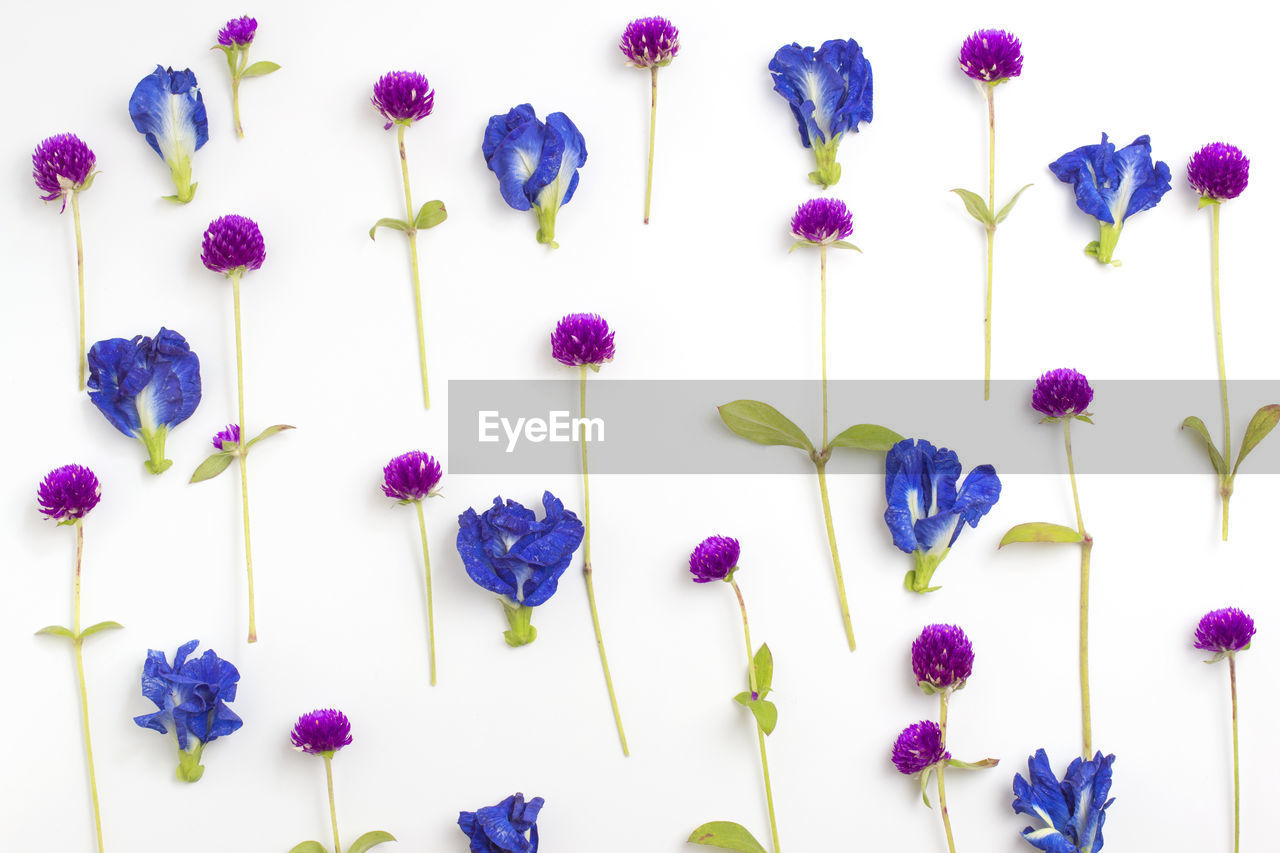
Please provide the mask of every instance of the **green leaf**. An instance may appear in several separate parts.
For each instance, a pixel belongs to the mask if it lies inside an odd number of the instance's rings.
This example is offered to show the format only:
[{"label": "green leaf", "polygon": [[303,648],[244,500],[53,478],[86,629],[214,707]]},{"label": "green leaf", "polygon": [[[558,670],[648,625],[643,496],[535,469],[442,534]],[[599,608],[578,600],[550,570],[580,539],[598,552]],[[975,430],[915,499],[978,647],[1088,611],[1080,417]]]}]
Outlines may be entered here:
[{"label": "green leaf", "polygon": [[794,251],[796,248],[805,247],[817,248],[821,246],[819,243],[807,240],[799,240],[794,242],[789,249],[789,253]]},{"label": "green leaf", "polygon": [[429,229],[447,220],[447,211],[443,202],[438,200],[433,200],[423,204],[418,213],[414,223],[415,229]]},{"label": "green leaf", "polygon": [[1091,416],[1087,415],[1079,414],[1081,415],[1075,415],[1074,418],[1079,421],[1092,425],[1094,424]]},{"label": "green leaf", "polygon": [[360,836],[348,846],[346,853],[364,853],[373,847],[384,842],[397,840],[389,833],[377,830],[368,832]]},{"label": "green leaf", "polygon": [[851,427],[838,434],[829,442],[829,447],[844,447],[879,452],[886,452],[903,439],[901,435],[888,428],[872,424],[860,424]]},{"label": "green leaf", "polygon": [[123,629],[123,626],[117,622],[110,620],[97,623],[84,629],[81,633],[81,637],[84,638],[104,630],[115,629]]},{"label": "green leaf", "polygon": [[279,64],[268,61],[258,61],[247,67],[241,75],[242,78],[246,78],[262,76],[272,73],[281,67]]},{"label": "green leaf", "polygon": [[1027,189],[1033,185],[1029,183],[1018,190],[1010,200],[1000,210],[995,216],[995,225],[1004,221],[1010,213],[1021,195]]},{"label": "green leaf", "polygon": [[1191,416],[1185,419],[1181,425],[1182,429],[1190,428],[1199,435],[1206,443],[1210,459],[1214,469],[1220,477],[1225,477],[1227,473],[1225,462],[1215,445],[1203,421],[1199,417]]},{"label": "green leaf", "polygon": [[761,645],[754,656],[753,665],[759,698],[763,698],[770,691],[773,671],[773,657],[769,648],[766,643]]},{"label": "green leaf", "polygon": [[842,241],[837,241],[831,244],[832,248],[850,249],[862,253],[861,249],[855,245],[846,241],[840,240]]},{"label": "green leaf", "polygon": [[1241,445],[1240,452],[1232,472],[1232,477],[1238,472],[1241,462],[1274,428],[1280,421],[1280,404],[1270,404],[1262,407],[1254,414],[1246,429]]},{"label": "green leaf", "polygon": [[194,483],[201,482],[212,478],[223,472],[229,465],[236,451],[220,451],[209,456],[200,464],[193,474],[189,482]]},{"label": "green leaf", "polygon": [[745,827],[730,821],[714,821],[703,824],[693,831],[688,839],[689,843],[711,846],[738,851],[742,853],[767,853],[763,847]]},{"label": "green leaf", "polygon": [[284,431],[294,429],[292,425],[278,424],[264,429],[259,435],[247,442],[246,448],[251,447],[258,442]]},{"label": "green leaf", "polygon": [[813,452],[813,445],[801,429],[773,407],[761,402],[749,400],[738,400],[718,407],[719,414],[726,425],[735,433],[754,442],[766,445],[785,445]]},{"label": "green leaf", "polygon": [[937,765],[930,765],[921,772],[920,777],[921,793],[924,804],[931,809],[932,807],[927,794],[927,787],[930,780],[937,768]]},{"label": "green leaf", "polygon": [[76,637],[70,629],[57,625],[51,625],[40,629],[35,632],[37,635],[44,634],[60,636],[70,639],[74,639]]},{"label": "green leaf", "polygon": [[409,224],[401,220],[389,217],[380,219],[376,222],[369,232],[371,239],[376,239],[375,234],[376,230],[380,227],[390,228],[406,233],[409,229]]},{"label": "green leaf", "polygon": [[1076,529],[1053,523],[1039,522],[1032,522],[1017,525],[1009,530],[1000,541],[998,548],[1013,543],[1045,542],[1052,543],[1077,543],[1082,541],[1083,537]]},{"label": "green leaf", "polygon": [[328,853],[327,849],[319,842],[313,840],[303,842],[292,848],[288,853]]},{"label": "green leaf", "polygon": [[101,172],[97,171],[93,171],[86,177],[79,187],[79,191],[82,192],[91,188],[97,176]]},{"label": "green leaf", "polygon": [[999,765],[999,759],[988,758],[975,762],[966,762],[956,759],[948,759],[947,766],[963,769],[980,769],[993,767]]},{"label": "green leaf", "polygon": [[765,735],[770,735],[776,726],[777,720],[777,710],[775,704],[765,699],[757,699],[748,702],[746,706],[755,717],[758,725]]},{"label": "green leaf", "polygon": [[995,223],[985,201],[975,192],[957,188],[950,190],[961,197],[968,212],[980,222],[989,227],[994,227]]},{"label": "green leaf", "polygon": [[1199,199],[1198,208],[1200,209],[1213,204],[1220,204],[1219,200],[1210,196],[1203,196]]},{"label": "green leaf", "polygon": [[233,49],[229,46],[219,44],[210,49],[218,49],[224,52],[224,55],[228,65],[230,72],[234,78],[236,67],[236,61]]},{"label": "green leaf", "polygon": [[750,690],[744,691],[734,696],[734,701],[737,702],[745,707],[752,701]]}]

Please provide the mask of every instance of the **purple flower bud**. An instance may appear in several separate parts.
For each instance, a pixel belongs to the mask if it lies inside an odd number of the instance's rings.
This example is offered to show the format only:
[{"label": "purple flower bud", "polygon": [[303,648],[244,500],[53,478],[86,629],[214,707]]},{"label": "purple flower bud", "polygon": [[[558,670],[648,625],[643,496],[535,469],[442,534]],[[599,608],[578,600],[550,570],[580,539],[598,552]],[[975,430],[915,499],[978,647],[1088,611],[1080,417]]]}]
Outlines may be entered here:
[{"label": "purple flower bud", "polygon": [[88,468],[73,463],[55,469],[48,473],[38,487],[39,511],[52,519],[63,519],[65,523],[82,518],[98,504],[101,495],[100,484],[95,474]]},{"label": "purple flower bud", "polygon": [[1256,631],[1253,619],[1247,614],[1236,608],[1224,608],[1209,612],[1202,617],[1196,630],[1195,641],[1195,648],[1220,654],[1231,653],[1249,648],[1252,638]]},{"label": "purple flower bud", "polygon": [[238,424],[229,424],[215,435],[212,440],[213,447],[219,451],[226,450],[231,450],[237,448],[240,440],[240,428]]},{"label": "purple flower bud", "polygon": [[291,739],[295,749],[314,755],[331,755],[352,742],[349,721],[345,714],[335,709],[320,709],[301,715],[295,724],[291,733]]},{"label": "purple flower bud", "polygon": [[1060,418],[1084,415],[1093,398],[1094,393],[1086,377],[1074,369],[1064,368],[1049,371],[1040,376],[1036,383],[1032,396],[1032,407],[1048,418]]},{"label": "purple flower bud", "polygon": [[1222,142],[1215,142],[1204,146],[1193,155],[1188,164],[1188,179],[1192,187],[1204,196],[1220,201],[1234,198],[1240,195],[1248,185],[1249,161],[1239,148]]},{"label": "purple flower bud", "polygon": [[210,223],[203,236],[201,259],[205,266],[211,271],[229,274],[237,270],[243,271],[260,269],[265,258],[265,244],[257,223],[246,217],[230,213]]},{"label": "purple flower bud", "polygon": [[668,65],[679,52],[679,31],[668,19],[655,16],[631,21],[626,27],[621,38],[620,49],[627,59],[627,64],[640,68],[662,67]]},{"label": "purple flower bud", "polygon": [[843,240],[850,236],[853,230],[852,217],[845,204],[839,200],[827,198],[815,198],[800,205],[791,220],[792,233],[798,239],[824,245],[829,245],[839,240]]},{"label": "purple flower bud", "polygon": [[552,354],[556,360],[567,366],[592,366],[597,368],[602,364],[612,360],[615,354],[614,333],[603,318],[597,314],[578,313],[566,315],[560,320],[551,336]]},{"label": "purple flower bud", "polygon": [[33,154],[33,175],[37,188],[46,194],[41,197],[46,201],[53,201],[63,196],[67,191],[80,188],[89,177],[96,163],[96,158],[92,150],[75,135],[67,133],[52,136],[39,143]]},{"label": "purple flower bud", "polygon": [[740,554],[740,545],[738,540],[723,536],[710,536],[697,546],[690,556],[689,567],[695,583],[706,583],[729,578],[737,568]]},{"label": "purple flower bud", "polygon": [[375,85],[371,102],[387,121],[383,129],[389,129],[396,123],[407,125],[431,115],[434,104],[434,93],[426,77],[420,73],[408,71],[394,71],[384,74]]},{"label": "purple flower bud", "polygon": [[225,46],[246,46],[252,43],[258,24],[255,18],[248,16],[243,16],[239,18],[229,20],[219,31],[217,39],[219,44]]},{"label": "purple flower bud", "polygon": [[415,501],[423,499],[431,495],[441,479],[442,474],[440,465],[433,457],[423,451],[411,451],[390,460],[384,468],[384,483],[382,488],[386,496],[402,501]]},{"label": "purple flower bud", "polygon": [[930,720],[924,720],[909,726],[900,733],[893,747],[892,760],[899,771],[905,775],[911,775],[922,771],[944,760],[950,759],[951,755],[944,747],[941,730],[938,724]]},{"label": "purple flower bud", "polygon": [[970,640],[959,627],[945,624],[933,624],[925,627],[912,645],[912,667],[917,683],[937,689],[961,689],[972,672],[974,655]]},{"label": "purple flower bud", "polygon": [[975,80],[988,83],[997,83],[1021,75],[1023,60],[1020,40],[1004,30],[987,29],[975,32],[964,41],[959,57],[959,62],[965,74]]}]

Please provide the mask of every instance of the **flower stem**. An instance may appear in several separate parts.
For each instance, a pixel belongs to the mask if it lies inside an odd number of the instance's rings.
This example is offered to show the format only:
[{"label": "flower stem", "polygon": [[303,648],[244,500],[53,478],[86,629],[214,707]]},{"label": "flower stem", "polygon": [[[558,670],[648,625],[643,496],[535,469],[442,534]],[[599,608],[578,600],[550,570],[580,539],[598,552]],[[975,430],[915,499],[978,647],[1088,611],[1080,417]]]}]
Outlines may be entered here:
[{"label": "flower stem", "polygon": [[1229,652],[1227,656],[1229,665],[1232,706],[1233,771],[1234,795],[1234,847],[1235,853],[1239,853],[1240,845],[1240,784],[1239,761],[1238,732],[1238,711],[1235,652]]},{"label": "flower stem", "polygon": [[414,211],[410,188],[410,183],[405,143],[405,132],[408,126],[402,123],[397,126],[398,149],[402,170],[408,231],[415,302],[419,351],[419,357],[423,388],[424,408],[430,408],[425,338],[421,291]]},{"label": "flower stem", "polygon": [[[950,853],[956,853],[955,843],[946,800],[945,785],[945,762],[937,764],[937,780],[940,809]],[[944,690],[939,693],[940,703],[940,725],[942,745],[945,751],[950,690]]]},{"label": "flower stem", "polygon": [[[779,839],[764,734],[757,720],[756,727],[771,828],[773,848],[774,853],[780,853]],[[753,649],[750,637],[749,624],[744,599],[736,580],[730,577],[730,582],[737,597],[742,619],[747,656],[747,664],[749,687],[753,699],[758,697],[758,684],[755,670]]]},{"label": "flower stem", "polygon": [[649,153],[645,203],[644,224],[649,224],[652,189],[654,156],[656,133],[657,84],[658,76],[658,68],[654,66],[651,70],[651,109],[649,133]]},{"label": "flower stem", "polygon": [[427,534],[421,500],[414,501],[420,530],[425,570],[425,582],[428,624],[428,642],[430,682],[433,687],[436,683],[436,662],[434,640],[434,623],[431,576]]},{"label": "flower stem", "polygon": [[[594,589],[591,556],[590,525],[590,505],[587,444],[582,435],[578,435],[581,451],[584,497],[584,558],[583,573],[586,585],[595,636],[600,656],[603,673],[619,738],[624,756],[629,756],[629,750],[611,676],[598,615],[598,611]],[[583,364],[580,368],[580,415],[582,422],[586,423],[586,399],[587,367]]]},{"label": "flower stem", "polygon": [[[995,225],[988,225],[986,229],[987,240],[986,289],[984,325],[985,338],[984,343],[984,401],[990,399],[991,353],[992,298],[993,288],[993,265]],[[994,202],[996,150],[994,98],[994,87],[988,84],[984,89],[988,110],[988,210],[994,217],[995,213]]]},{"label": "flower stem", "polygon": [[1092,753],[1091,710],[1089,678],[1089,643],[1088,639],[1089,617],[1089,589],[1090,563],[1093,540],[1084,527],[1078,494],[1070,434],[1071,417],[1063,420],[1066,453],[1078,531],[1082,535],[1081,550],[1079,632],[1079,660],[1082,718],[1083,756],[1087,761]]},{"label": "flower stem", "polygon": [[232,74],[232,86],[233,114],[237,138],[245,138],[240,115],[239,88],[243,73],[247,65],[247,58],[248,46],[235,49],[238,55],[235,68]]},{"label": "flower stem", "polygon": [[72,628],[81,707],[82,722],[86,755],[97,841],[97,848],[100,853],[104,850],[100,806],[90,731],[88,698],[83,655],[83,638],[80,634],[81,628],[81,581],[84,540],[82,521],[77,519],[75,526],[77,535],[74,580],[73,607],[73,624]]},{"label": "flower stem", "polygon": [[828,394],[827,371],[827,283],[826,279],[827,261],[827,245],[820,245],[820,269],[821,285],[820,289],[821,307],[821,327],[820,338],[822,397],[822,448],[826,451],[828,444]]},{"label": "flower stem", "polygon": [[340,845],[332,771],[332,754],[322,754],[325,766],[332,829],[334,840],[334,853],[341,853],[342,849]]},{"label": "flower stem", "polygon": [[838,595],[844,627],[850,651],[856,650],[856,645],[841,566],[831,511],[825,471],[826,461],[815,462],[823,507],[824,517],[832,558]]},{"label": "flower stem", "polygon": [[80,191],[73,189],[71,193],[71,204],[73,216],[76,244],[76,254],[78,285],[79,319],[79,349],[77,355],[79,390],[86,390],[85,372],[86,348],[85,317],[84,256],[80,213],[78,197]]},{"label": "flower stem", "polygon": [[256,619],[250,526],[246,437],[247,427],[245,419],[240,288],[241,272],[235,271],[229,274],[233,287],[237,369],[239,435],[238,447],[242,500],[242,515],[244,531],[244,540],[248,586],[249,616],[248,643],[257,642]]},{"label": "flower stem", "polygon": [[1231,463],[1232,447],[1221,313],[1219,259],[1220,251],[1220,204],[1211,204],[1211,227],[1212,235],[1211,268],[1216,350],[1224,417],[1224,445],[1222,450],[1225,472],[1221,477],[1220,490],[1222,498],[1222,540],[1228,541],[1228,525],[1229,503],[1231,492]]}]

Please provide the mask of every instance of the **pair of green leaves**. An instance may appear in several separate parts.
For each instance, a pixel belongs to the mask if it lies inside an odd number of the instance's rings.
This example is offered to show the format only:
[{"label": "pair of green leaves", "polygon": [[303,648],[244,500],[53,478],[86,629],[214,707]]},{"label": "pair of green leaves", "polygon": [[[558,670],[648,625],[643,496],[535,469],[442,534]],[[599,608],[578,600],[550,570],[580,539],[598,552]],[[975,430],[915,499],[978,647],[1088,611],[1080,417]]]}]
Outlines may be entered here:
[{"label": "pair of green leaves", "polygon": [[861,249],[855,245],[849,242],[841,240],[826,244],[821,243],[808,240],[796,240],[789,249],[789,253],[800,247],[821,248],[828,246],[832,248],[836,248],[853,250],[861,253]]},{"label": "pair of green leaves", "polygon": [[1211,463],[1221,482],[1225,486],[1231,485],[1244,459],[1280,422],[1280,404],[1270,404],[1262,407],[1254,414],[1246,429],[1241,445],[1239,454],[1232,469],[1228,472],[1225,460],[1213,441],[1206,426],[1200,418],[1193,416],[1186,418],[1181,425],[1182,429],[1191,429],[1205,441]]},{"label": "pair of green leaves", "polygon": [[966,762],[955,759],[949,759],[926,768],[920,774],[920,781],[922,798],[926,807],[933,808],[927,795],[927,786],[932,776],[938,770],[940,763],[948,767],[963,769],[980,769],[993,767],[998,765],[999,759],[987,758],[977,762]]},{"label": "pair of green leaves", "polygon": [[[212,478],[223,472],[229,465],[232,459],[239,455],[239,447],[235,446],[230,449],[216,452],[205,459],[194,472],[189,482],[194,483],[201,482]],[[269,427],[245,444],[244,451],[246,456],[253,445],[264,439],[295,427],[288,425],[278,424]]]},{"label": "pair of green leaves", "polygon": [[447,211],[443,202],[439,200],[432,200],[423,204],[418,213],[412,225],[403,220],[389,217],[380,219],[370,228],[369,235],[371,239],[376,239],[375,232],[380,227],[384,227],[410,234],[414,234],[419,230],[429,229],[444,222],[447,218]]},{"label": "pair of green leaves", "polygon": [[[362,835],[349,845],[345,853],[364,853],[380,843],[397,840],[391,834],[384,831],[371,831]],[[304,841],[292,848],[289,853],[329,853],[326,847],[318,841]],[[334,851],[334,853],[344,853],[344,851]]]},{"label": "pair of green leaves", "polygon": [[[785,445],[806,451],[816,463],[821,454],[803,431],[774,407],[762,402],[751,400],[737,400],[718,407],[720,416],[728,428],[741,437],[763,445]],[[824,453],[831,448],[842,447],[880,452],[886,452],[904,438],[888,428],[872,424],[860,424],[848,428],[831,439]]]},{"label": "pair of green leaves", "polygon": [[734,697],[734,701],[749,709],[754,716],[760,729],[766,735],[770,735],[776,726],[777,718],[777,709],[773,702],[766,700],[771,688],[773,669],[773,660],[771,652],[767,644],[762,644],[751,662],[757,694],[753,700],[751,690],[741,692]]},{"label": "pair of green leaves", "polygon": [[235,46],[218,44],[213,48],[223,51],[233,80],[264,76],[278,70],[281,66],[276,63],[268,61],[258,61],[241,70],[237,71],[238,55],[242,49],[247,51],[247,45],[242,48]]},{"label": "pair of green leaves", "polygon": [[951,190],[961,198],[968,212],[988,229],[993,230],[1008,217],[1022,193],[1033,184],[1027,184],[1017,191],[1014,195],[998,212],[994,213],[989,209],[985,200],[978,194],[968,190],[958,188]]},{"label": "pair of green leaves", "polygon": [[766,853],[764,848],[745,827],[730,821],[713,821],[704,824],[695,829],[688,838],[688,842],[708,846],[737,851],[741,853]]},{"label": "pair of green leaves", "polygon": [[53,625],[47,626],[34,633],[38,635],[43,634],[64,637],[78,643],[90,636],[104,630],[124,628],[121,624],[114,621],[102,621],[84,629],[78,634],[67,628],[59,625]]}]

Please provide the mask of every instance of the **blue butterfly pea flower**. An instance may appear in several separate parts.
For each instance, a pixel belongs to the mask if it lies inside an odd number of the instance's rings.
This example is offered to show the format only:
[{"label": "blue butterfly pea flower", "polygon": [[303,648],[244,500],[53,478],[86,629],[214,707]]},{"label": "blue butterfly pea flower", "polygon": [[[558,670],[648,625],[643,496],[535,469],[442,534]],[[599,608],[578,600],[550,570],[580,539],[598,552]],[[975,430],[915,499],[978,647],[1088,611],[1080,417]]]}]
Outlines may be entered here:
[{"label": "blue butterfly pea flower", "polygon": [[521,104],[503,115],[492,116],[484,134],[482,152],[489,169],[498,177],[502,197],[514,209],[523,211],[533,209],[539,225],[537,241],[555,248],[555,221],[559,208],[571,201],[579,181],[578,169],[586,162],[587,154],[584,137],[565,114],[557,112],[548,115],[545,123],[539,121],[533,108],[528,104]]},{"label": "blue butterfly pea flower", "polygon": [[514,501],[495,498],[492,507],[480,515],[470,508],[460,515],[457,548],[468,574],[475,583],[501,597],[511,629],[504,634],[510,646],[523,645],[536,639],[536,631],[530,624],[532,608],[545,603],[555,592],[560,578],[584,538],[583,523],[550,492],[543,492],[544,517],[539,521],[533,511]]},{"label": "blue butterfly pea flower", "polygon": [[134,718],[136,725],[175,737],[179,753],[178,778],[188,782],[198,781],[204,770],[200,762],[205,745],[240,728],[243,720],[226,705],[235,699],[239,674],[235,666],[208,650],[198,658],[189,657],[199,644],[198,639],[180,645],[171,666],[163,652],[150,649],[144,662],[141,685],[143,695],[157,706],[157,711]]},{"label": "blue butterfly pea flower", "polygon": [[1076,757],[1071,763],[1064,778],[1059,782],[1051,769],[1045,750],[1040,749],[1028,760],[1029,780],[1017,773],[1013,786],[1015,796],[1013,807],[1015,812],[1039,818],[1046,826],[1039,828],[1028,827],[1022,831],[1022,837],[1037,848],[1052,853],[1096,853],[1103,848],[1102,830],[1107,810],[1114,800],[1108,798],[1111,785],[1114,755],[1103,756],[1099,751],[1091,761]]},{"label": "blue butterfly pea flower", "polygon": [[957,453],[945,448],[937,448],[926,440],[905,439],[891,448],[886,457],[885,487],[887,506],[884,516],[897,548],[913,555],[915,567],[906,574],[905,587],[921,594],[938,589],[929,585],[932,575],[962,531],[965,523],[974,528],[1000,498],[1001,483],[992,465],[980,465],[971,470],[957,491],[957,485],[962,469]]},{"label": "blue butterfly pea flower", "polygon": [[869,122],[873,119],[873,91],[871,67],[855,39],[825,41],[819,49],[792,44],[779,49],[768,66],[774,81],[774,90],[786,99],[798,124],[802,144],[814,150],[818,168],[808,176],[811,181],[825,188],[838,182],[842,169],[835,159],[840,140],[845,132],[858,132],[860,123]]},{"label": "blue butterfly pea flower", "polygon": [[145,135],[146,141],[169,166],[177,194],[165,198],[183,203],[192,201],[197,184],[191,182],[191,157],[208,141],[208,122],[205,108],[195,75],[188,69],[177,71],[157,65],[156,70],[138,83],[130,97],[129,112],[136,129]]},{"label": "blue butterfly pea flower", "polygon": [[1101,233],[1100,240],[1089,244],[1084,251],[1101,262],[1119,266],[1121,262],[1111,260],[1124,222],[1128,217],[1155,206],[1170,189],[1171,171],[1165,162],[1153,162],[1149,135],[1139,136],[1134,142],[1118,151],[1103,132],[1100,144],[1083,146],[1064,155],[1048,166],[1059,180],[1073,185],[1078,208],[1099,220]]},{"label": "blue butterfly pea flower", "polygon": [[536,821],[544,802],[543,798],[535,797],[526,802],[521,792],[506,798],[500,804],[480,808],[475,812],[460,812],[457,823],[460,828],[469,838],[471,853],[537,853],[539,842]]},{"label": "blue butterfly pea flower", "polygon": [[115,427],[124,434],[142,441],[149,454],[146,466],[151,473],[158,474],[168,469],[173,462],[164,458],[165,441],[168,430],[190,417],[201,400],[201,383],[198,358],[182,335],[162,327],[154,338],[139,335],[131,339],[115,338],[94,343],[88,354],[90,376],[87,384],[90,399]]}]

